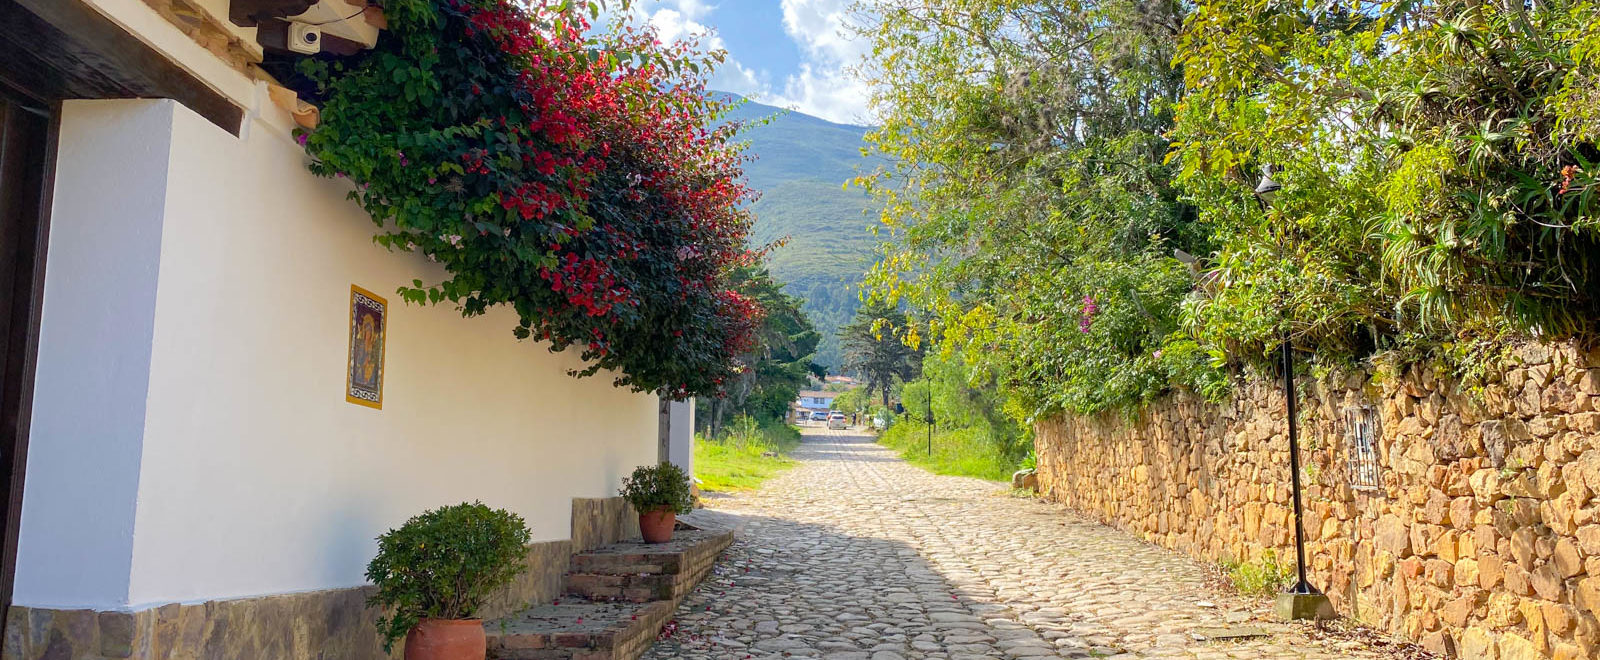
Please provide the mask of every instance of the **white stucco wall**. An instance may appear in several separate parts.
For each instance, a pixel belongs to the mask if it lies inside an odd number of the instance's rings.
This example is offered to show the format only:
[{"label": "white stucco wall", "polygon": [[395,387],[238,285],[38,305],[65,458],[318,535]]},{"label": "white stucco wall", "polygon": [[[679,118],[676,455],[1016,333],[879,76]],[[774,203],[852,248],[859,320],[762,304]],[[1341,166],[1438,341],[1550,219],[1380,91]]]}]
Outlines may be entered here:
[{"label": "white stucco wall", "polygon": [[[165,101],[127,101],[115,105],[68,103],[63,110],[57,169],[58,180],[80,182],[81,186],[57,191],[52,212],[34,398],[14,596],[18,604],[54,607],[112,604],[125,599],[129,582],[135,507],[154,321],[158,262],[166,197],[172,104]],[[98,157],[117,153],[116,161]]]},{"label": "white stucco wall", "polygon": [[[565,374],[577,360],[511,337],[514,315],[504,311],[464,320],[453,307],[405,307],[393,290],[417,277],[436,282],[444,273],[417,255],[389,253],[371,243],[375,226],[345,195],[345,183],[313,178],[283,125],[256,120],[243,139],[232,137],[173,101],[70,102],[63,123],[63,138],[113,130],[86,124],[86,118],[114,125],[154,104],[164,111],[171,138],[159,224],[160,262],[152,303],[153,333],[122,339],[116,351],[137,356],[142,341],[149,365],[141,433],[126,426],[133,413],[109,422],[121,453],[103,459],[123,481],[136,479],[136,507],[126,482],[113,497],[65,500],[48,475],[71,472],[83,457],[54,449],[67,435],[39,422],[92,412],[78,397],[41,388],[36,400],[19,574],[80,560],[51,560],[69,539],[47,531],[56,516],[132,512],[132,543],[106,550],[124,562],[94,580],[108,586],[80,593],[60,590],[60,576],[19,582],[18,605],[128,608],[359,585],[377,535],[427,508],[474,499],[523,514],[539,541],[569,537],[571,497],[609,496],[632,467],[656,460],[657,399],[613,388],[605,375],[578,381]],[[344,399],[348,295],[352,283],[390,298],[384,407],[379,411],[348,403]],[[90,216],[60,201],[113,194],[123,186],[75,176],[63,161],[54,225],[150,222],[124,214]],[[46,295],[42,357],[63,344],[56,305],[93,311],[114,293],[76,282],[79,273],[57,268],[53,235],[49,276],[74,285],[65,303]],[[115,142],[83,157],[134,166]],[[135,271],[150,251],[102,256]],[[61,360],[82,372],[93,355]],[[118,569],[124,590],[112,603],[103,596],[116,591]]]}]

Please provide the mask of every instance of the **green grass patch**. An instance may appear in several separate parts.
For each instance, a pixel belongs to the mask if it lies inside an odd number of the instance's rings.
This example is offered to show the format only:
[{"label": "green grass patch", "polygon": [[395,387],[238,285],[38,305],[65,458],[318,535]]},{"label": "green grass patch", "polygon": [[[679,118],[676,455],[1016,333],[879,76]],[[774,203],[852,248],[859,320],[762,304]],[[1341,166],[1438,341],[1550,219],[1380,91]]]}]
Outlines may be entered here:
[{"label": "green grass patch", "polygon": [[1264,597],[1275,595],[1291,585],[1295,577],[1295,570],[1293,566],[1280,562],[1273,550],[1266,550],[1258,560],[1242,562],[1235,560],[1226,560],[1222,562],[1222,567],[1229,581],[1238,592],[1246,595]]},{"label": "green grass patch", "polygon": [[903,459],[937,474],[975,477],[996,481],[1008,481],[1019,464],[1019,458],[1007,457],[983,429],[969,428],[944,431],[935,429],[932,444],[932,455],[928,453],[927,425],[918,420],[902,418],[879,436],[879,443],[896,450]]},{"label": "green grass patch", "polygon": [[693,460],[695,475],[700,481],[702,492],[731,492],[755,490],[766,480],[793,466],[796,462],[786,456],[800,441],[799,429],[780,423],[758,426],[747,417],[734,421],[719,439],[696,434]]}]

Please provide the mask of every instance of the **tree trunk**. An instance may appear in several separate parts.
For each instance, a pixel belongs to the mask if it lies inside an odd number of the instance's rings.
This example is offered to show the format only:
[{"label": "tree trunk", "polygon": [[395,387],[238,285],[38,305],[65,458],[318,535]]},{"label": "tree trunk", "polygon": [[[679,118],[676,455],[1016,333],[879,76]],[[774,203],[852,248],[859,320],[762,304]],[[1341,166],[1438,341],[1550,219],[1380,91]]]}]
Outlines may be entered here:
[{"label": "tree trunk", "polygon": [[715,438],[719,437],[725,412],[726,398],[717,398],[712,403],[712,409],[711,432],[710,437]]}]

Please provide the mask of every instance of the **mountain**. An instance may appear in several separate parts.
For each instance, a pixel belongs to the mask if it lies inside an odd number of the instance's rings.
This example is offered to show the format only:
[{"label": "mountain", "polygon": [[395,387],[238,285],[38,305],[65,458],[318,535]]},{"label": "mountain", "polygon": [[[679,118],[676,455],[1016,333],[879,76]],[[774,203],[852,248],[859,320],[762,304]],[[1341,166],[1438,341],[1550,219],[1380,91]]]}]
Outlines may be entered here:
[{"label": "mountain", "polygon": [[869,128],[829,122],[817,117],[747,101],[730,113],[729,120],[748,122],[768,121],[747,127],[741,137],[750,143],[746,153],[755,158],[744,167],[750,186],[762,195],[752,208],[756,217],[751,240],[756,247],[787,237],[787,244],[770,252],[766,261],[775,278],[787,284],[786,292],[804,300],[802,307],[824,338],[815,360],[836,373],[842,360],[836,331],[851,320],[859,303],[858,288],[863,274],[871,264],[875,238],[868,229],[877,222],[870,197],[857,187],[843,188],[845,182],[876,167],[878,163],[861,155]]}]

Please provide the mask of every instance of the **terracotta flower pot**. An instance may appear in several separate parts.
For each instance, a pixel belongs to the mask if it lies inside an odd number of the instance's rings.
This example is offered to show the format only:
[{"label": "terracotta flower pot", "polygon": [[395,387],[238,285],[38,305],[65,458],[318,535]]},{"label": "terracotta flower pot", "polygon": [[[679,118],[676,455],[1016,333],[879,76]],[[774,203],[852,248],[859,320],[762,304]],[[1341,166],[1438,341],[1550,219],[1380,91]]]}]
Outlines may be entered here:
[{"label": "terracotta flower pot", "polygon": [[407,635],[404,650],[404,660],[484,660],[486,656],[486,636],[481,619],[456,620],[434,619],[422,619]]},{"label": "terracotta flower pot", "polygon": [[675,526],[676,512],[670,508],[657,508],[639,514],[641,534],[646,543],[664,543],[671,540]]}]

